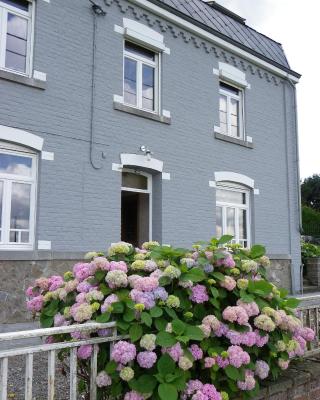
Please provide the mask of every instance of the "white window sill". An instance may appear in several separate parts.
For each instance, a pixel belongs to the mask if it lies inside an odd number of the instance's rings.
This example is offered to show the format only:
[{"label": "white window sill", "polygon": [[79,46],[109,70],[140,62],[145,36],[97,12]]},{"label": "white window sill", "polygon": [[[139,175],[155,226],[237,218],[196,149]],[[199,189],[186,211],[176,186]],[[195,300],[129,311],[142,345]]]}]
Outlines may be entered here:
[{"label": "white window sill", "polygon": [[32,244],[30,245],[25,245],[27,244],[22,245],[16,244],[18,245],[0,245],[0,252],[3,251],[10,251],[8,252],[15,251],[30,251],[34,250],[34,246]]},{"label": "white window sill", "polygon": [[235,144],[248,148],[252,149],[254,147],[252,141],[251,142],[247,140],[237,138],[223,134],[222,134],[219,132],[215,131],[214,134],[215,138],[219,140]]},{"label": "white window sill", "polygon": [[44,90],[47,86],[45,81],[33,78],[10,71],[0,69],[0,79],[10,81],[24,85]]},{"label": "white window sill", "polygon": [[124,112],[140,117],[153,120],[162,123],[167,124],[171,124],[171,116],[165,116],[164,114],[160,115],[153,112],[140,109],[137,108],[123,103],[118,101],[114,100],[113,105],[115,110],[116,110]]}]

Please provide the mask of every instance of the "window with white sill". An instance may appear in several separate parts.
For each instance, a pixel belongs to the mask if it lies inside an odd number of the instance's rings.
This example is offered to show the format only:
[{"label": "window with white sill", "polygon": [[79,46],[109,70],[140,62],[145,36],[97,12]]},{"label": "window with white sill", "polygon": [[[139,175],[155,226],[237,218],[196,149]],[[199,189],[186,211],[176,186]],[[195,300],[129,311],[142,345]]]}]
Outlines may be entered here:
[{"label": "window with white sill", "polygon": [[243,110],[243,91],[235,86],[232,86],[221,81],[219,87],[219,96],[220,94],[219,107],[220,133],[225,135],[240,139],[244,138]]},{"label": "window with white sill", "polygon": [[125,41],[124,48],[124,67],[123,96],[125,104],[147,111],[157,113],[159,112],[159,83],[160,55],[157,53],[128,41]]},{"label": "window with white sill", "polygon": [[13,146],[0,146],[0,249],[18,249],[25,250],[33,248],[34,238],[35,205],[36,197],[37,161],[37,155],[23,149],[16,151]]},{"label": "window with white sill", "polygon": [[0,69],[2,69],[29,76],[31,68],[31,54],[32,22],[32,8],[35,6],[29,0],[0,0]]},{"label": "window with white sill", "polygon": [[237,185],[237,186],[230,184],[220,184],[216,190],[216,235],[219,239],[223,235],[231,235],[234,237],[233,242],[239,244],[243,247],[250,247],[250,191],[244,187]]}]

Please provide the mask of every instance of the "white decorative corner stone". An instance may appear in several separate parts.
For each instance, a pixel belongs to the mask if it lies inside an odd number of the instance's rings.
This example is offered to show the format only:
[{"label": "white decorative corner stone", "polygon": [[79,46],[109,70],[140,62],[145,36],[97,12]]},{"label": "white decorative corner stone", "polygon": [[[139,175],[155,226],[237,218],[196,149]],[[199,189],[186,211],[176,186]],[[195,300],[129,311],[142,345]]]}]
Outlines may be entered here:
[{"label": "white decorative corner stone", "polygon": [[113,95],[113,101],[118,103],[122,103],[122,105],[124,101],[123,96],[118,95],[114,94],[116,95]]},{"label": "white decorative corner stone", "polygon": [[214,188],[216,188],[216,182],[214,181],[209,181],[209,187]]},{"label": "white decorative corner stone", "polygon": [[255,188],[257,189],[254,189],[254,195],[259,195],[260,193],[259,189]]},{"label": "white decorative corner stone", "polygon": [[117,172],[121,172],[123,168],[123,165],[122,164],[112,163],[112,170]]},{"label": "white decorative corner stone", "polygon": [[164,110],[163,108],[162,113],[162,114],[164,117],[171,118],[171,112],[167,110]]},{"label": "white decorative corner stone", "polygon": [[120,26],[115,24],[114,27],[114,32],[121,34],[124,34],[124,28]]},{"label": "white decorative corner stone", "polygon": [[39,80],[45,82],[47,81],[47,75],[46,73],[35,70],[34,70],[33,74],[33,78],[37,80]]},{"label": "white decorative corner stone", "polygon": [[41,250],[51,250],[51,241],[39,240],[38,243],[38,249]]},{"label": "white decorative corner stone", "polygon": [[219,69],[213,68],[213,74],[219,76]]},{"label": "white decorative corner stone", "polygon": [[253,141],[252,137],[250,136],[246,136],[246,140],[248,143],[252,143]]},{"label": "white decorative corner stone", "polygon": [[171,180],[171,176],[170,173],[162,172],[162,180]]},{"label": "white decorative corner stone", "polygon": [[214,126],[214,132],[217,133],[221,133],[221,129],[220,126]]},{"label": "white decorative corner stone", "polygon": [[50,0],[43,0],[44,2],[49,3],[50,3]]},{"label": "white decorative corner stone", "polygon": [[164,49],[164,53],[168,55],[172,54],[171,53],[171,52],[170,48],[166,47]]},{"label": "white decorative corner stone", "polygon": [[41,159],[44,160],[50,161],[54,161],[54,153],[52,152],[42,151],[41,154]]}]

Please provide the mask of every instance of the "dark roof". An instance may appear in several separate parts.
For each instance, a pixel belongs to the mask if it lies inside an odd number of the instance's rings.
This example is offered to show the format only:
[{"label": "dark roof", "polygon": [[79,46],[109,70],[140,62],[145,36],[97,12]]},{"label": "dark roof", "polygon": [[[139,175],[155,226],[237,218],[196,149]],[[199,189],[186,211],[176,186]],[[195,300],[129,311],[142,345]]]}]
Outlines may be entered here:
[{"label": "dark roof", "polygon": [[[187,19],[206,30],[211,31],[218,36],[271,63],[285,70],[292,72],[284,52],[281,44],[258,32],[245,24],[245,19],[230,11],[213,1],[208,4],[201,0],[150,0],[153,2],[171,11],[185,19]],[[293,73],[297,76],[301,75]]]}]

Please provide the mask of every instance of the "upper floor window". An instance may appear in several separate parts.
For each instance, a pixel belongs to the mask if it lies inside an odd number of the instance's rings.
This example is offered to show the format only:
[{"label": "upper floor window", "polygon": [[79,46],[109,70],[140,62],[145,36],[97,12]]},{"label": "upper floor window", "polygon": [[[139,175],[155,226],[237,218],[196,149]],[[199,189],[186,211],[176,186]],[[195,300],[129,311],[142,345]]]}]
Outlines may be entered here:
[{"label": "upper floor window", "polygon": [[217,187],[216,194],[216,236],[220,237],[223,235],[231,235],[234,237],[233,242],[240,244],[244,247],[250,247],[250,198],[249,200],[250,191],[240,186],[234,186],[230,184],[222,185],[222,184]]},{"label": "upper floor window", "polygon": [[124,54],[124,80],[123,84],[124,96],[124,103],[145,110],[158,113],[159,109],[159,85],[158,81],[159,71],[159,54],[135,44],[127,41],[125,41]]},{"label": "upper floor window", "polygon": [[30,70],[31,49],[32,13],[32,6],[30,2],[26,0],[0,0],[0,68],[23,74],[29,74]]},{"label": "upper floor window", "polygon": [[220,95],[219,107],[220,127],[221,133],[230,136],[240,139],[244,139],[243,124],[243,94],[242,90],[230,85],[220,81],[220,87],[219,91]]},{"label": "upper floor window", "polygon": [[17,151],[11,146],[0,147],[0,248],[5,249],[32,249],[34,240],[34,227],[35,211],[37,158],[36,154],[23,151]]}]

